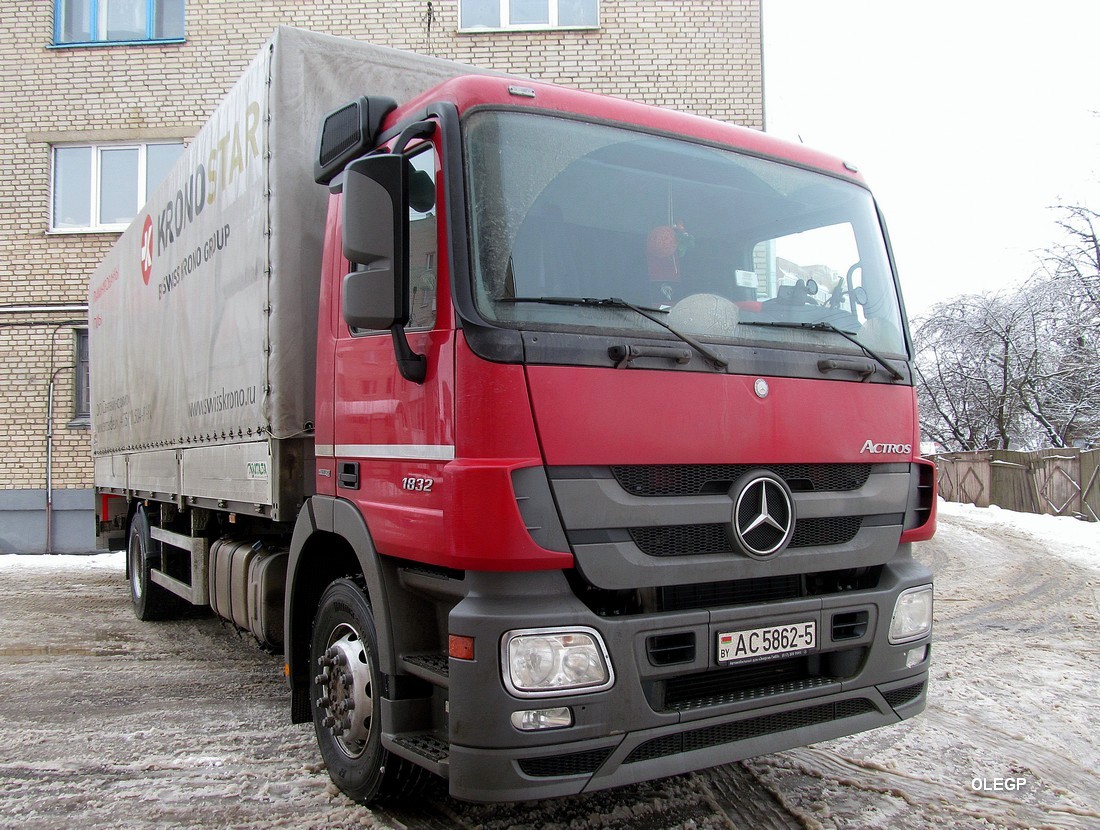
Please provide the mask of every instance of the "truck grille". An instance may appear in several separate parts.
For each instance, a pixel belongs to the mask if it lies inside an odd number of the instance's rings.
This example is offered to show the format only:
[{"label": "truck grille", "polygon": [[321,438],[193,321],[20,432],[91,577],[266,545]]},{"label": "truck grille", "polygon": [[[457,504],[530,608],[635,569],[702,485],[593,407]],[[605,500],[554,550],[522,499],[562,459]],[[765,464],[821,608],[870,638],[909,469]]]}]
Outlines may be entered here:
[{"label": "truck grille", "polygon": [[690,663],[695,659],[696,651],[696,642],[695,633],[689,631],[648,637],[646,641],[646,652],[650,665],[659,666],[673,665],[679,663]]},{"label": "truck grille", "polygon": [[[631,539],[643,553],[652,556],[678,556],[704,554],[733,554],[734,548],[728,537],[729,524],[715,523],[671,526],[641,527],[628,529]],[[862,517],[826,517],[798,521],[788,547],[792,548],[834,545],[850,542],[857,534],[862,524]]]},{"label": "truck grille", "polygon": [[781,477],[794,492],[850,491],[859,489],[866,483],[871,467],[866,464],[789,464],[767,465],[729,464],[700,464],[696,465],[623,465],[610,467],[612,474],[625,491],[637,496],[655,496],[660,497],[726,494],[737,479],[751,470],[767,469]]},{"label": "truck grille", "polygon": [[856,698],[847,700],[819,705],[712,726],[650,740],[639,745],[627,757],[623,763],[634,763],[744,740],[760,736],[823,723],[877,711],[872,703],[866,698]]},{"label": "truck grille", "polygon": [[770,602],[813,596],[841,593],[857,590],[867,590],[877,586],[881,573],[881,565],[871,568],[821,572],[802,575],[788,575],[659,587],[656,592],[656,611],[663,612],[703,609]]},{"label": "truck grille", "polygon": [[686,711],[722,704],[748,701],[786,692],[804,690],[827,684],[833,680],[829,677],[817,676],[810,669],[809,662],[805,656],[740,667],[734,667],[681,676],[658,682],[664,686],[661,704],[658,708],[661,712]]},{"label": "truck grille", "polygon": [[[895,554],[912,488],[912,464],[695,464],[547,467],[547,476],[566,538],[575,556],[582,600],[611,614],[725,606],[754,601],[767,602],[849,589],[843,585],[819,586],[814,582],[845,567],[854,559],[877,568]],[[755,470],[782,477],[791,491],[794,521],[786,548],[772,561],[755,561],[735,540],[733,525],[742,485]],[[752,578],[773,572],[789,572],[798,568],[803,585],[783,579],[754,585],[749,595],[744,590]],[[696,586],[706,599],[692,598],[693,588],[665,590],[671,584]],[[757,601],[757,586],[767,584]]]},{"label": "truck grille", "polygon": [[519,766],[524,773],[533,777],[553,777],[593,773],[598,769],[612,752],[612,748],[605,748],[576,753],[539,758],[523,759],[518,761]]},{"label": "truck grille", "polygon": [[924,682],[915,684],[888,692],[883,693],[883,697],[891,707],[896,708],[912,701],[918,698],[924,690]]},{"label": "truck grille", "polygon": [[[856,648],[841,652],[830,652],[826,659],[806,655],[741,666],[720,668],[651,681],[647,689],[647,696],[653,704],[654,710],[662,713],[691,711],[724,704],[758,701],[776,695],[810,690],[847,679],[866,657],[866,648]],[[839,668],[846,664],[849,669]]]}]

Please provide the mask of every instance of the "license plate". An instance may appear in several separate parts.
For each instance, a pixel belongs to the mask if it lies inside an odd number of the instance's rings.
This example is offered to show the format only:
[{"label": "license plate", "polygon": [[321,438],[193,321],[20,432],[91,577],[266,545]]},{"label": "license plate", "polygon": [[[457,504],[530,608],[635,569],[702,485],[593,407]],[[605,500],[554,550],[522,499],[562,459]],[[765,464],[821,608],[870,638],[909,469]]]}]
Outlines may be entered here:
[{"label": "license plate", "polygon": [[795,656],[813,651],[817,648],[816,621],[811,620],[798,623],[718,633],[717,637],[718,651],[717,662],[724,665],[754,663],[782,656]]}]

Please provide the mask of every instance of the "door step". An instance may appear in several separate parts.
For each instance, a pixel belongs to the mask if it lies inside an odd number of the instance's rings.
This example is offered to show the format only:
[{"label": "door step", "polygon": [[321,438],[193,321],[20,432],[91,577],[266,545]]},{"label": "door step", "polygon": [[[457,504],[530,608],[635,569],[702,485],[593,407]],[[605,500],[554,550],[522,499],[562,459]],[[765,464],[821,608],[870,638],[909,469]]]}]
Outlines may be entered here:
[{"label": "door step", "polygon": [[428,769],[445,778],[449,775],[449,744],[442,735],[436,732],[409,732],[383,736],[383,745],[392,753]]},{"label": "door step", "polygon": [[409,674],[424,680],[436,686],[444,688],[449,688],[449,659],[447,654],[442,652],[432,652],[406,655],[402,657],[402,668]]}]

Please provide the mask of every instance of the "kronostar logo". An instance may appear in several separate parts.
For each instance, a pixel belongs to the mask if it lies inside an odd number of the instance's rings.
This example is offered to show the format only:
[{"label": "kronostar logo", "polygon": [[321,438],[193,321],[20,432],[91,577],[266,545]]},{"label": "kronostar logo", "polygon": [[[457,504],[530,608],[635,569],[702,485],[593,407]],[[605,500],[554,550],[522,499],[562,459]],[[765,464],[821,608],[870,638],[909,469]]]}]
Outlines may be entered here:
[{"label": "kronostar logo", "polygon": [[150,281],[153,265],[153,244],[154,238],[152,217],[147,215],[145,219],[141,236],[140,267],[143,281],[147,286]]},{"label": "kronostar logo", "polygon": [[912,444],[884,443],[877,443],[870,439],[867,439],[861,448],[860,453],[879,454],[910,454],[912,451]]},{"label": "kronostar logo", "polygon": [[[235,103],[217,119],[218,127],[203,130],[168,179],[178,186],[175,193],[145,217],[140,238],[140,256],[141,274],[145,285],[158,285],[158,299],[164,299],[185,277],[226,247],[231,225],[226,221],[204,241],[194,231],[186,233],[198,220],[206,208],[221,201],[223,210],[248,191],[244,179],[253,186],[265,169],[255,161],[261,157],[263,111],[258,101],[234,99]],[[154,257],[161,257],[167,253],[174,257],[168,271],[153,281]],[[171,247],[178,242],[189,250],[182,252]]]}]

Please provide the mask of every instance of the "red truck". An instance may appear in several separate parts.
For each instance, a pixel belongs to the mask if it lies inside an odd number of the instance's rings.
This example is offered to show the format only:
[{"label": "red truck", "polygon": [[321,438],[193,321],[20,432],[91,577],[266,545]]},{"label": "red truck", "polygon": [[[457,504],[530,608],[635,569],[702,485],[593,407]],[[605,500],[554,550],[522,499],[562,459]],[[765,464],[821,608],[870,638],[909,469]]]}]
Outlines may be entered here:
[{"label": "red truck", "polygon": [[729,124],[359,44],[287,29],[279,30],[91,280],[93,443],[102,530],[125,533],[130,591],[140,619],[167,617],[189,604],[204,605],[284,653],[293,722],[312,721],[330,777],[361,803],[412,794],[432,773],[447,778],[452,796],[475,801],[523,800],[580,793],[699,769],[899,722],[925,708],[932,621],[932,576],[910,549],[935,531],[935,468],[921,458],[909,336],[883,220],[858,171],[834,158]]}]

